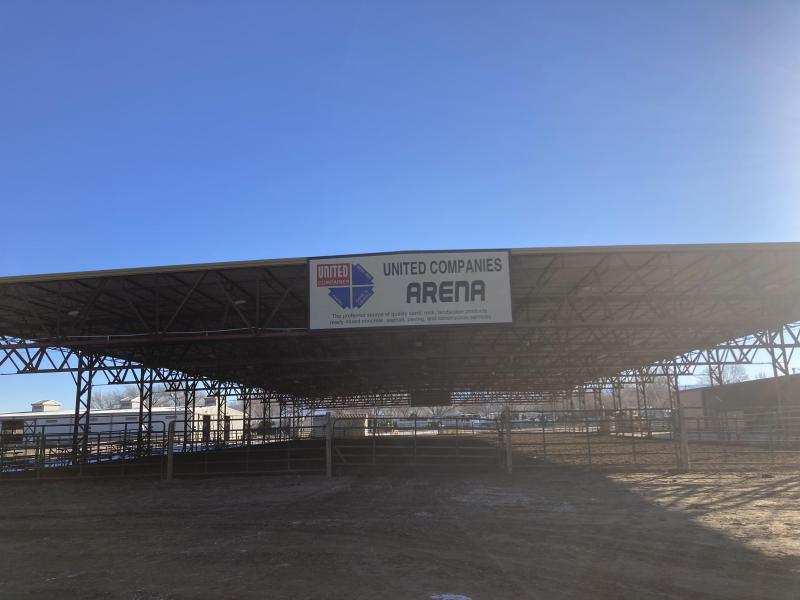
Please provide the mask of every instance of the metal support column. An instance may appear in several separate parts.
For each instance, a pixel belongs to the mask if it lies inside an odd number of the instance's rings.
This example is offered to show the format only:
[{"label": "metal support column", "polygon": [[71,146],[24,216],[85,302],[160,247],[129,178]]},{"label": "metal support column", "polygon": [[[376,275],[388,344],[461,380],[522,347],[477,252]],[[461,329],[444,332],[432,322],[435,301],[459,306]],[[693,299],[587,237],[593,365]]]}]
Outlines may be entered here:
[{"label": "metal support column", "polygon": [[90,421],[92,386],[95,360],[93,356],[79,353],[78,358],[78,369],[76,375],[76,397],[73,428],[72,465],[85,463],[88,456],[88,444],[90,433]]},{"label": "metal support column", "polygon": [[622,385],[618,380],[614,382],[612,389],[612,399],[615,410],[622,410],[622,400],[621,395]]},{"label": "metal support column", "polygon": [[227,396],[223,393],[217,394],[217,436],[216,440],[218,444],[226,441],[224,438],[224,422],[227,415]]},{"label": "metal support column", "polygon": [[326,476],[330,478],[333,473],[333,455],[334,421],[330,412],[328,412],[326,422]]},{"label": "metal support column", "polygon": [[784,326],[777,330],[772,330],[767,332],[767,343],[765,347],[770,357],[775,380],[776,402],[776,410],[778,422],[778,433],[781,438],[785,429],[785,416],[784,411],[786,391],[784,387],[785,382],[782,378],[790,374],[789,362],[794,348],[788,351],[785,342]]},{"label": "metal support column", "polygon": [[639,416],[640,429],[645,425],[648,437],[648,438],[652,436],[652,427],[650,421],[650,417],[648,409],[647,390],[646,380],[639,374],[637,374],[636,381],[637,409]]},{"label": "metal support column", "polygon": [[637,412],[636,414],[641,417],[642,410],[641,397],[640,393],[643,386],[643,382],[638,372],[635,377],[635,381],[634,385],[636,398]]},{"label": "metal support column", "polygon": [[195,402],[197,381],[194,379],[186,378],[184,381],[184,416],[183,443],[182,445],[184,453],[189,447],[193,448],[195,425]]},{"label": "metal support column", "polygon": [[278,402],[278,441],[284,441],[284,420],[285,404],[285,400],[281,399]]},{"label": "metal support column", "polygon": [[503,412],[504,441],[505,449],[505,459],[506,473],[510,475],[513,473],[513,458],[512,437],[512,433],[511,429],[512,425],[511,414],[509,407],[506,407]]},{"label": "metal support column", "polygon": [[264,404],[264,411],[263,415],[264,423],[263,422],[264,430],[264,442],[270,441],[270,438],[274,438],[274,430],[272,416],[272,400],[277,397],[272,392],[268,392],[265,397]]},{"label": "metal support column", "polygon": [[167,446],[166,450],[167,454],[166,459],[166,470],[165,477],[168,481],[173,479],[174,461],[174,447],[175,425],[175,421],[173,420],[168,423],[167,438]]},{"label": "metal support column", "polygon": [[242,406],[242,431],[243,441],[246,445],[250,445],[251,413],[252,388],[248,387],[241,387],[240,395]]},{"label": "metal support column", "polygon": [[153,394],[153,371],[144,367],[140,368],[139,387],[139,412],[137,438],[137,456],[149,455],[151,451],[152,416]]},{"label": "metal support column", "polygon": [[[720,351],[715,351],[709,350],[706,354],[706,358],[708,363],[709,387],[709,394],[711,398],[704,402],[703,421],[703,431],[710,429],[709,425],[713,422],[712,417],[716,418],[713,424],[717,435],[718,440],[723,441],[723,405],[719,390],[717,388],[725,384],[724,371],[724,357],[720,355]],[[714,412],[707,410],[708,408],[712,408]]]},{"label": "metal support column", "polygon": [[681,402],[679,384],[678,370],[675,366],[673,373],[667,375],[667,379],[668,385],[672,386],[676,412],[676,416],[674,426],[678,429],[679,441],[679,462],[678,466],[679,470],[686,472],[690,469],[691,464],[689,451],[688,420],[686,417],[685,410]]}]

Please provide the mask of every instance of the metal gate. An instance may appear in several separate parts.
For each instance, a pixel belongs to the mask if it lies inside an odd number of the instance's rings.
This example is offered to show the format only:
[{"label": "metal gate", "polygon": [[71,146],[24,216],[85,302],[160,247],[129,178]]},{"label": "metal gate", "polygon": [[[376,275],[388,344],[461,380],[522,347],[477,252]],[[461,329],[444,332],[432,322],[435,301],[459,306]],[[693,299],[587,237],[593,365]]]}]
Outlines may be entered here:
[{"label": "metal gate", "polygon": [[497,419],[471,419],[460,417],[422,417],[399,418],[373,417],[340,417],[333,421],[332,461],[338,471],[361,470],[372,468],[400,468],[404,467],[452,469],[496,469],[500,463],[502,455],[502,440]]},{"label": "metal gate", "polygon": [[628,409],[612,411],[546,411],[521,418],[505,412],[501,424],[509,451],[504,460],[515,470],[553,466],[576,466],[638,470],[743,469],[800,465],[800,414],[779,416],[775,413],[724,413],[706,414],[703,408],[686,406],[681,413],[667,409]]}]

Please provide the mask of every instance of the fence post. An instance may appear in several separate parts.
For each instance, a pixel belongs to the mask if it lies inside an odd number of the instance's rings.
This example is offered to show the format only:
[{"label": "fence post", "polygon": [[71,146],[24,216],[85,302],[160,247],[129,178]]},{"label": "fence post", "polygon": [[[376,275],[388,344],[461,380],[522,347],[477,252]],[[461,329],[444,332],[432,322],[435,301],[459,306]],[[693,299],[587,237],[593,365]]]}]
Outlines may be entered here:
[{"label": "fence post", "polygon": [[455,443],[456,445],[455,450],[456,464],[460,465],[460,435],[459,421],[457,417],[456,424],[456,430]]},{"label": "fence post", "polygon": [[333,474],[333,435],[334,421],[330,412],[327,415],[325,430],[326,440],[326,475],[329,479]]},{"label": "fence post", "polygon": [[505,443],[506,465],[506,470],[507,474],[511,475],[513,471],[512,454],[511,417],[508,407],[504,410],[503,418],[505,433]]},{"label": "fence post", "polygon": [[681,469],[681,454],[680,431],[680,420],[678,411],[673,408],[670,414],[670,438],[673,447],[675,458],[675,464],[677,469]]},{"label": "fence post", "polygon": [[167,438],[167,457],[166,480],[173,480],[174,455],[174,447],[175,425],[175,420],[171,420],[168,425]]},{"label": "fence post", "polygon": [[585,428],[586,432],[587,452],[588,464],[590,465],[592,464],[591,441],[590,427],[588,415],[585,415]]},{"label": "fence post", "polygon": [[287,462],[287,471],[291,471],[291,438],[292,440],[291,433],[291,420],[290,422],[290,428],[287,433],[286,442],[286,448],[287,454],[286,452]]},{"label": "fence post", "polygon": [[542,432],[542,448],[543,460],[547,460],[546,432],[547,418],[545,414],[542,414],[541,418]]},{"label": "fence post", "polygon": [[777,415],[772,414],[770,417],[768,422],[769,434],[769,448],[770,464],[775,464],[775,451],[774,436],[777,425]]},{"label": "fence post", "polygon": [[417,452],[416,442],[417,434],[417,418],[415,415],[414,420],[413,438],[412,442],[413,446],[412,453],[413,451],[412,464],[416,466]]},{"label": "fence post", "polygon": [[679,403],[678,410],[678,416],[680,439],[680,462],[679,469],[684,472],[689,471],[690,467],[689,445],[688,426],[688,418],[686,417],[684,408]]},{"label": "fence post", "polygon": [[45,434],[43,429],[39,437],[38,441],[37,450],[37,473],[36,475],[37,479],[41,477],[42,471],[44,467],[46,446],[45,439]]},{"label": "fence post", "polygon": [[723,462],[727,464],[728,458],[728,446],[727,442],[728,432],[728,416],[727,411],[724,411],[720,423],[720,435],[722,436]]},{"label": "fence post", "polygon": [[245,472],[249,474],[249,464],[250,450],[250,446],[249,435],[245,447]]}]

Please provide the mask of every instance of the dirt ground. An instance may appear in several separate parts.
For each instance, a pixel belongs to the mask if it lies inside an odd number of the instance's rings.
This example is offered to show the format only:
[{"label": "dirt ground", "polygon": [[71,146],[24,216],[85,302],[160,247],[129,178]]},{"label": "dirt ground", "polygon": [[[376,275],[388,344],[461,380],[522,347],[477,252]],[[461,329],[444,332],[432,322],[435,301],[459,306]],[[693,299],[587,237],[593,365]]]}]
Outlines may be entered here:
[{"label": "dirt ground", "polygon": [[0,598],[162,598],[421,599],[466,597],[472,599],[645,598],[796,599],[800,593],[800,471],[673,475],[661,474],[609,474],[566,468],[531,471],[509,477],[498,474],[448,476],[429,472],[407,476],[213,478],[209,479],[4,482],[0,486]]}]

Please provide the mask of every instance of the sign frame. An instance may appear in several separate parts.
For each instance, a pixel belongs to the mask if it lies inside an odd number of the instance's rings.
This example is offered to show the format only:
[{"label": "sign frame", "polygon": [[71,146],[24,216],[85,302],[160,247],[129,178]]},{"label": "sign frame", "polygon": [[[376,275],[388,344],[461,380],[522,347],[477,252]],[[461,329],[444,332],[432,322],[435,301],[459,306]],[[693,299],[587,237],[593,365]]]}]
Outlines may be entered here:
[{"label": "sign frame", "polygon": [[[512,253],[510,248],[476,248],[470,249],[409,250],[388,251],[314,256],[306,257],[306,332],[326,332],[364,330],[404,329],[415,330],[436,327],[473,327],[477,325],[499,327],[506,327],[514,325],[514,310],[512,293],[513,287],[513,279],[511,265],[511,259]],[[312,292],[311,279],[311,269],[312,261],[374,257],[396,255],[438,254],[479,253],[482,252],[505,253],[508,273],[510,320],[505,322],[485,322],[441,324],[379,325],[364,327],[343,325],[339,327],[323,328],[311,328],[311,313],[312,309],[311,296]]]}]

